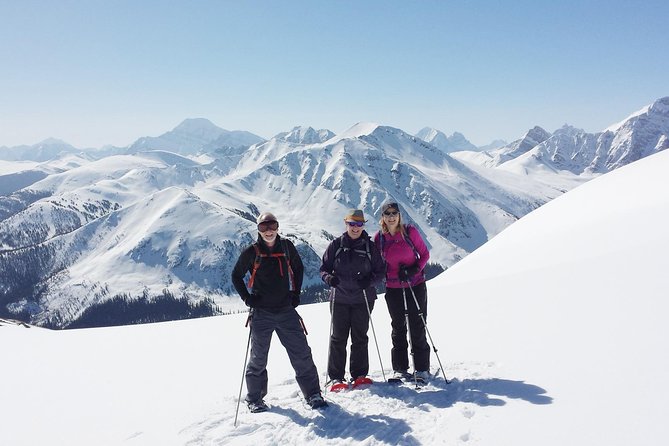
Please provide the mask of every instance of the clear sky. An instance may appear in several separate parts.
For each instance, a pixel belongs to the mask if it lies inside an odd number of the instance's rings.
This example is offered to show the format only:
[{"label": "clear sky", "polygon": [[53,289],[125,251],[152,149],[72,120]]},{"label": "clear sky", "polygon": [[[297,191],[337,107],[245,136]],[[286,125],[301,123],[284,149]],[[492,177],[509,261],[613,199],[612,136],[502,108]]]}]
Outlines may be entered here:
[{"label": "clear sky", "polygon": [[449,134],[458,131],[479,146],[498,138],[514,141],[536,124],[551,132],[567,123],[591,132],[599,131],[663,96],[669,96],[669,0],[571,0],[411,0],[160,1],[138,0],[0,0],[0,147],[35,143],[52,136],[82,148],[112,144],[125,147],[141,136],[157,136],[175,127],[185,118],[204,117],[227,130],[246,130],[267,138],[300,124],[340,132],[360,121],[373,121],[414,133],[428,125]]}]

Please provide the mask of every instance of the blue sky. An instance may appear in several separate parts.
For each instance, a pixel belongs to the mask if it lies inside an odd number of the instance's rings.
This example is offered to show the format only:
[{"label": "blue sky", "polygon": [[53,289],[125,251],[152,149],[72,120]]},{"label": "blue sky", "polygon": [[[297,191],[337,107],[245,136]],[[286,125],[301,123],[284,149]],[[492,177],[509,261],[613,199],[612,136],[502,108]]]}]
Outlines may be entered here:
[{"label": "blue sky", "polygon": [[0,0],[0,145],[34,144],[48,137],[60,138],[78,147],[98,147],[105,144],[128,145],[141,136],[156,136],[174,128],[185,118],[204,117],[227,130],[247,130],[266,138],[299,124],[340,132],[360,121],[373,121],[414,133],[427,125],[450,134],[458,130],[478,146],[497,138],[515,140],[536,124],[551,132],[567,123],[591,132],[597,132],[669,93],[669,35],[666,31],[669,1],[512,1],[454,0],[316,1],[174,1],[110,0],[64,1]]}]

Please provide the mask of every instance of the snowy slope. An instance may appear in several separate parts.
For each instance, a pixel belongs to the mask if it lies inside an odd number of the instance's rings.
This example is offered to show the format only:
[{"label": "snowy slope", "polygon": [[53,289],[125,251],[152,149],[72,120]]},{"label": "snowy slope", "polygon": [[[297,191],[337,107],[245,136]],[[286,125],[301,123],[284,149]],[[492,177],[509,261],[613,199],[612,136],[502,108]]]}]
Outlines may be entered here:
[{"label": "snowy slope", "polygon": [[[309,410],[301,400],[288,360],[277,339],[273,341],[269,366],[269,413],[249,414],[242,406],[237,429],[233,425],[247,334],[244,314],[151,325],[53,332],[0,322],[0,335],[3,341],[2,442],[15,446],[42,444],[95,445],[317,444],[414,445],[595,445],[664,444],[669,437],[664,406],[669,396],[664,380],[669,360],[666,351],[666,254],[669,244],[665,223],[669,217],[669,199],[663,178],[669,166],[667,150],[600,177],[567,193],[523,218],[429,284],[429,329],[452,385],[438,379],[420,392],[408,387],[394,388],[378,383],[365,390],[326,395],[331,407],[321,412]],[[327,303],[298,308],[306,323],[317,367],[322,373],[326,360],[329,319]],[[389,367],[389,322],[384,303],[379,301],[372,315],[385,367]],[[371,377],[383,380],[374,345],[370,343]],[[433,372],[438,366],[433,353]]]}]

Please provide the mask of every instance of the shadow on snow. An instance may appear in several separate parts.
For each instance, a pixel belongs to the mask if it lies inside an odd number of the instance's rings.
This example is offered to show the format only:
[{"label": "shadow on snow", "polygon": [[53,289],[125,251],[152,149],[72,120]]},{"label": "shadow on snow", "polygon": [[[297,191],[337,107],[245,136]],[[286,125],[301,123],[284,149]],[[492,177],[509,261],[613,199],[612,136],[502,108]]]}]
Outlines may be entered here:
[{"label": "shadow on snow", "polygon": [[433,380],[429,386],[419,390],[405,384],[401,385],[382,384],[370,387],[370,391],[374,394],[385,397],[394,397],[402,400],[409,405],[417,406],[427,404],[437,408],[446,408],[451,407],[458,402],[472,403],[481,406],[502,406],[506,404],[504,400],[496,397],[505,397],[513,399],[521,399],[533,404],[543,405],[552,403],[553,399],[546,394],[546,390],[538,386],[519,381],[494,378],[488,379],[466,379],[462,380],[454,379],[448,385],[441,379]]}]

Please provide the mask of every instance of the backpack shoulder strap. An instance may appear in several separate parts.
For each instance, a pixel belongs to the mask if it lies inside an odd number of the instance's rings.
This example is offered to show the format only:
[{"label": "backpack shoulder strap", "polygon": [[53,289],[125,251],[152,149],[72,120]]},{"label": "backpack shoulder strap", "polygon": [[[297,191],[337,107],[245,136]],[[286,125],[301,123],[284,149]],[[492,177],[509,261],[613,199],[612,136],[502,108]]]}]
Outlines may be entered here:
[{"label": "backpack shoulder strap", "polygon": [[413,229],[413,230],[417,230],[416,228],[411,225],[407,224],[403,226],[405,230],[402,234],[405,241],[411,248],[417,261],[420,257],[420,256],[417,251],[414,244],[411,239],[409,235],[409,231]]},{"label": "backpack shoulder strap", "polygon": [[372,258],[370,248],[370,238],[368,235],[365,240],[365,246],[366,254],[370,262],[371,262]]},{"label": "backpack shoulder strap", "polygon": [[344,247],[343,244],[342,236],[341,236],[336,239],[335,240],[336,243],[338,240],[338,245],[336,250],[335,251],[334,259],[336,259],[342,251],[348,251],[349,249],[348,247]]},{"label": "backpack shoulder strap", "polygon": [[297,291],[296,289],[294,275],[290,259],[290,255],[287,243],[284,239],[280,240],[282,246],[285,257],[289,274],[289,289],[292,291]]},{"label": "backpack shoulder strap", "polygon": [[253,286],[255,277],[257,271],[260,266],[262,256],[258,245],[257,242],[252,245],[255,251],[255,257],[251,274],[248,283],[248,287],[250,290]]},{"label": "backpack shoulder strap", "polygon": [[379,235],[378,247],[380,254],[384,261],[385,261],[384,247],[385,241],[384,233],[381,230],[377,232],[378,237]]}]

